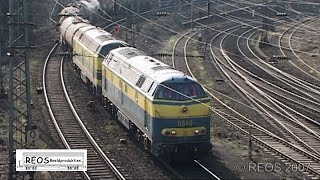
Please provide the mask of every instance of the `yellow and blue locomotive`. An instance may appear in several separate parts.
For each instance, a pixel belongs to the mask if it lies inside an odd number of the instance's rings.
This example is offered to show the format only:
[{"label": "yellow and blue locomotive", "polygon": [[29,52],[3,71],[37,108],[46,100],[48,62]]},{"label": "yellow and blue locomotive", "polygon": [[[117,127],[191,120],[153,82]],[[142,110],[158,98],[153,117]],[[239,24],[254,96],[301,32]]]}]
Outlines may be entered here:
[{"label": "yellow and blue locomotive", "polygon": [[137,49],[130,47],[122,47],[110,51],[103,63],[102,68],[102,93],[105,98],[107,104],[111,105],[112,111],[125,127],[142,139],[146,148],[150,148],[151,152],[156,155],[166,155],[177,153],[195,154],[208,152],[211,148],[210,135],[209,98],[201,86],[194,79],[154,58],[149,56]]},{"label": "yellow and blue locomotive", "polygon": [[155,156],[170,156],[179,154],[196,155],[210,151],[212,146],[210,142],[210,119],[209,114],[210,100],[201,85],[194,79],[135,48],[130,47],[126,42],[113,38],[111,34],[101,29],[91,25],[89,22],[78,15],[77,6],[71,6],[62,11],[63,15],[60,20],[59,27],[61,39],[69,48],[73,55],[72,59],[75,66],[83,81],[90,86],[95,95],[102,96],[106,106],[117,119],[145,145]]}]

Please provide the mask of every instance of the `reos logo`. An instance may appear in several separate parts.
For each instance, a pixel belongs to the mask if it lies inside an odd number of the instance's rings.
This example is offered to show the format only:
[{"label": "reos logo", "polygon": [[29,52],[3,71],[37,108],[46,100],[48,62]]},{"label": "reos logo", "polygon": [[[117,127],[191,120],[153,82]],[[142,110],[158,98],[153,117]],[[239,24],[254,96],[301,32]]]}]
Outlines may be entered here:
[{"label": "reos logo", "polygon": [[49,162],[49,158],[47,157],[36,157],[32,156],[34,157],[25,157],[25,163],[28,164],[48,164]]}]

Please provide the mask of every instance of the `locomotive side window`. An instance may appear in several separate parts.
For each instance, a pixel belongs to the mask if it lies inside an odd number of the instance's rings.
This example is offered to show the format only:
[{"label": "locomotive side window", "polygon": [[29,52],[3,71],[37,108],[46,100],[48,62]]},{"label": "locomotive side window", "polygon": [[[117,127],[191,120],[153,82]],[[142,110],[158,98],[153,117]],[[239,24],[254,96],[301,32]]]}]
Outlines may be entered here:
[{"label": "locomotive side window", "polygon": [[97,80],[102,80],[102,71],[101,70],[97,70]]},{"label": "locomotive side window", "polygon": [[144,82],[146,78],[143,74],[142,76],[140,76],[136,84],[136,87],[137,85],[140,89],[141,87]]},{"label": "locomotive side window", "polygon": [[109,54],[107,58],[107,63],[109,64],[113,57],[113,54]]},{"label": "locomotive side window", "polygon": [[126,47],[126,45],[121,43],[111,43],[113,44],[106,45],[102,47],[99,53],[100,54],[104,57],[112,50],[118,48],[122,47]]},{"label": "locomotive side window", "polygon": [[200,85],[196,83],[192,83],[188,82],[190,83],[165,83],[160,85],[156,90],[155,98],[159,99],[174,100],[187,100],[195,98],[206,97],[206,94]]},{"label": "locomotive side window", "polygon": [[79,37],[79,40],[81,40],[84,34],[83,31]]}]

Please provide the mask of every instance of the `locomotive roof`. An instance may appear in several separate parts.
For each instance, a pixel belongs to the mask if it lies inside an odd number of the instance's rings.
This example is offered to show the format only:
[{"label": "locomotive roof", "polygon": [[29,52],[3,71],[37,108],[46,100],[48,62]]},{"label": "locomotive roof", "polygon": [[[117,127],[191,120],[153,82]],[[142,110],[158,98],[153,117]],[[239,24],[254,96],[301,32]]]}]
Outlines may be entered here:
[{"label": "locomotive roof", "polygon": [[67,17],[72,15],[77,16],[75,15],[79,15],[80,11],[79,8],[71,6],[64,8],[59,14],[60,16],[64,16]]},{"label": "locomotive roof", "polygon": [[96,28],[89,30],[84,34],[87,36],[97,41],[103,42],[105,40],[103,39],[110,40],[112,39],[112,35],[109,33],[99,28]]},{"label": "locomotive roof", "polygon": [[135,68],[136,70],[145,75],[149,77],[155,81],[159,83],[175,78],[184,78],[193,79],[180,71],[179,71],[168,65],[150,56],[148,56],[143,52],[135,48],[129,47],[125,47],[121,48],[118,48],[111,51],[110,53],[119,58],[117,59],[120,60],[124,62],[130,66]]}]

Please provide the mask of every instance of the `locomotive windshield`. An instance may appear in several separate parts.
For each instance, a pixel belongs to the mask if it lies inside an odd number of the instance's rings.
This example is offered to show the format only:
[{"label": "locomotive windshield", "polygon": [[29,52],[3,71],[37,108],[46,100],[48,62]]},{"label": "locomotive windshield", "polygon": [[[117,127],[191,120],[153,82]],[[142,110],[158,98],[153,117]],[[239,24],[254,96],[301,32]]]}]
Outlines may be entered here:
[{"label": "locomotive windshield", "polygon": [[113,44],[109,44],[102,47],[99,53],[100,54],[104,56],[106,56],[111,50],[122,47],[127,47],[127,45],[122,43],[111,43]]},{"label": "locomotive windshield", "polygon": [[155,94],[155,98],[157,99],[176,100],[180,100],[178,101],[185,100],[189,100],[194,98],[198,98],[205,97],[207,96],[203,89],[199,84],[192,82],[190,83],[168,83],[160,84],[157,89]]}]

